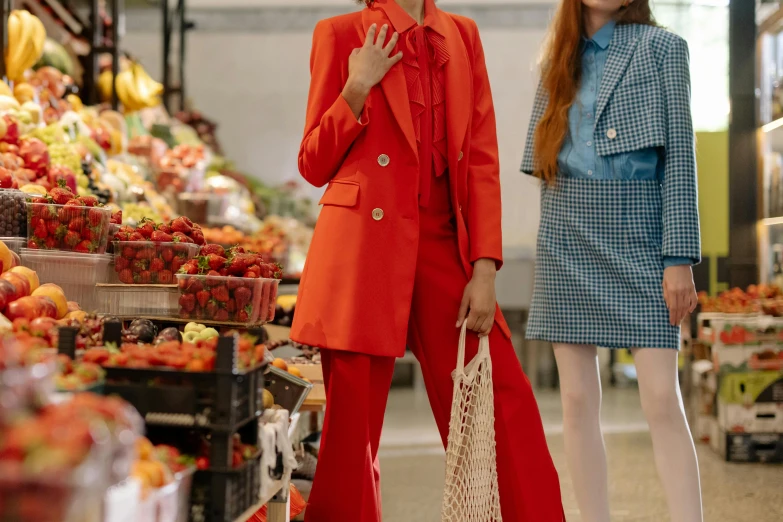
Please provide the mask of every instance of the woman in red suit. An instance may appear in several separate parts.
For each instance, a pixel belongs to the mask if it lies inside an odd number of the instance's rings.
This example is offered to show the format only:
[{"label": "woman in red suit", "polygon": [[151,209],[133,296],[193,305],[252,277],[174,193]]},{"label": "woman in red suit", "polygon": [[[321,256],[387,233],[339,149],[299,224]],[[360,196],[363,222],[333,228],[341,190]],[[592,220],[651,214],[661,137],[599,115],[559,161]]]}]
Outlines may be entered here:
[{"label": "woman in red suit", "polygon": [[[464,320],[471,331],[489,336],[494,372],[497,458],[502,517],[507,522],[561,522],[563,517],[557,473],[549,455],[535,398],[512,347],[508,328],[495,302],[495,270],[502,265],[501,216],[498,154],[494,110],[481,42],[474,21],[440,11],[432,0],[369,0],[362,11],[321,21],[315,29],[311,60],[311,82],[304,135],[299,156],[299,171],[312,185],[327,187],[302,278],[291,339],[321,348],[327,403],[318,467],[306,515],[309,522],[381,522],[378,447],[395,358],[403,356],[407,344],[419,361],[433,412],[444,444],[447,439],[459,329]],[[477,335],[471,336],[467,356],[476,354]]]}]

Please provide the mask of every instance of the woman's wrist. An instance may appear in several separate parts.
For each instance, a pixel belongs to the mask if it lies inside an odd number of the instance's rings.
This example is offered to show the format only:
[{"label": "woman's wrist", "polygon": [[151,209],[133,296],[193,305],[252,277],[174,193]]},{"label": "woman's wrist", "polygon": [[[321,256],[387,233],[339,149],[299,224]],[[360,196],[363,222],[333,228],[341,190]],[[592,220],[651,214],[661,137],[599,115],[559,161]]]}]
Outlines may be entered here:
[{"label": "woman's wrist", "polygon": [[477,277],[494,279],[496,275],[497,270],[496,261],[491,259],[485,258],[477,259],[473,265],[474,269],[474,277]]},{"label": "woman's wrist", "polygon": [[357,119],[361,116],[364,106],[366,100],[369,95],[369,89],[363,87],[360,83],[349,77],[349,78],[342,92],[342,96],[346,101]]}]

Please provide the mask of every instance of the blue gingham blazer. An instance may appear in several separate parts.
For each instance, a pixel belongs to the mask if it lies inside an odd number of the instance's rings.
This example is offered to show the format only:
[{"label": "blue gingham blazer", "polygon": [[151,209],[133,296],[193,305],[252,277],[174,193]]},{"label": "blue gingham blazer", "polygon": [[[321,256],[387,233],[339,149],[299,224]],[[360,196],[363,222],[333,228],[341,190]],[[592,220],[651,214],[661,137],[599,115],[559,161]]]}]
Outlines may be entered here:
[{"label": "blue gingham blazer", "polygon": [[[664,151],[665,171],[662,190],[663,257],[686,257],[698,263],[701,258],[695,152],[695,139],[691,116],[689,54],[687,44],[682,38],[662,28],[635,24],[616,26],[610,45],[604,72],[597,99],[594,138],[596,153],[601,156],[630,152],[651,147],[661,147]],[[534,143],[535,130],[548,105],[548,94],[539,82],[531,118],[521,170],[531,175],[535,172]]]}]

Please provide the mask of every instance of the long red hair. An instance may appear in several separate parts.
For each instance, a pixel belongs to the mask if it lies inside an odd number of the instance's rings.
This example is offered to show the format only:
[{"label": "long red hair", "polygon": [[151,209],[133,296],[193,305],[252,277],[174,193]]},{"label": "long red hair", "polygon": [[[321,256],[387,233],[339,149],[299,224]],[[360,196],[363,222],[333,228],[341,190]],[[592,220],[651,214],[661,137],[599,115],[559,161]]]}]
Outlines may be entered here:
[{"label": "long red hair", "polygon": [[[536,176],[550,184],[554,183],[558,170],[557,158],[565,139],[568,128],[568,112],[577,94],[581,77],[580,43],[585,33],[583,19],[583,7],[582,0],[562,0],[551,25],[542,63],[542,84],[549,97],[548,105],[536,128],[535,135],[535,155],[537,162]],[[648,0],[635,0],[627,6],[621,8],[616,18],[617,24],[633,24],[656,25]]]}]

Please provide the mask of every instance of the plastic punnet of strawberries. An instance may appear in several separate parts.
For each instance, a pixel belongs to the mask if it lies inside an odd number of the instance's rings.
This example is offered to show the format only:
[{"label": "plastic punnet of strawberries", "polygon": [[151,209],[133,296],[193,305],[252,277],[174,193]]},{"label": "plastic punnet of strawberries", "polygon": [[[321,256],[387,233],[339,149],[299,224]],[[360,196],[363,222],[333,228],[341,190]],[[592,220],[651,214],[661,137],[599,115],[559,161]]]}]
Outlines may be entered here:
[{"label": "plastic punnet of strawberries", "polygon": [[112,212],[107,208],[103,208],[94,196],[78,196],[66,187],[64,181],[60,179],[59,186],[54,188],[45,196],[38,196],[30,199],[27,204],[28,222],[28,248],[35,249],[65,250],[80,253],[104,253],[108,242],[108,227]]},{"label": "plastic punnet of strawberries", "polygon": [[265,262],[261,254],[245,251],[241,246],[225,250],[221,245],[209,244],[201,248],[200,255],[184,264],[177,275],[180,292],[179,304],[180,308],[179,313],[181,318],[204,320],[226,323],[256,324],[269,321],[274,318],[279,280],[282,276],[282,268],[277,264]]},{"label": "plastic punnet of strawberries", "polygon": [[174,284],[174,275],[186,262],[197,254],[200,246],[205,244],[204,235],[199,225],[192,223],[187,217],[179,217],[167,223],[155,224],[151,219],[143,218],[136,228],[123,225],[114,236],[115,269],[120,281],[125,284]]}]

